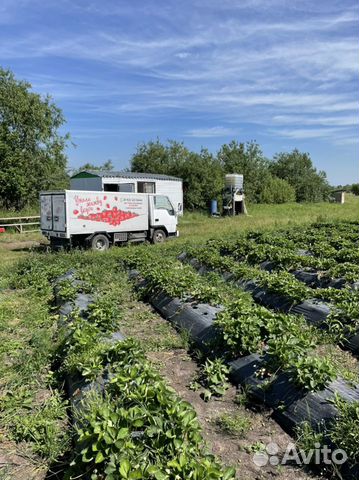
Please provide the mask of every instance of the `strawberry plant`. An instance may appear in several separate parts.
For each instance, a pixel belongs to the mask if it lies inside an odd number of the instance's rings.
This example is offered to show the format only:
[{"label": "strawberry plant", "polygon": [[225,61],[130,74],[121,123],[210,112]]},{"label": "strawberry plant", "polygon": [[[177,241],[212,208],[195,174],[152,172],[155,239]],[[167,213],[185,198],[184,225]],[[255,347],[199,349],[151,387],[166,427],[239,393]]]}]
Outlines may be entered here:
[{"label": "strawberry plant", "polygon": [[224,395],[229,386],[228,380],[228,376],[230,369],[224,364],[223,360],[219,358],[215,358],[214,360],[208,359],[204,362],[203,368],[202,375],[200,379],[205,388],[203,395],[204,400],[208,401],[213,395],[219,397]]},{"label": "strawberry plant", "polygon": [[76,454],[66,478],[71,478],[86,469],[93,479],[107,478],[150,479],[174,479],[201,478],[229,480],[234,478],[234,468],[223,469],[214,458],[206,453],[195,412],[189,404],[179,399],[174,391],[168,387],[150,365],[137,343],[130,339],[110,347],[107,358],[111,360],[109,368],[110,383],[103,398],[96,396],[88,399],[85,414],[81,416],[81,427],[77,428],[78,446]]},{"label": "strawberry plant", "polygon": [[324,389],[328,384],[331,381],[336,377],[336,370],[328,359],[311,356],[299,358],[292,363],[291,373],[292,377],[299,386],[310,391],[315,391]]}]

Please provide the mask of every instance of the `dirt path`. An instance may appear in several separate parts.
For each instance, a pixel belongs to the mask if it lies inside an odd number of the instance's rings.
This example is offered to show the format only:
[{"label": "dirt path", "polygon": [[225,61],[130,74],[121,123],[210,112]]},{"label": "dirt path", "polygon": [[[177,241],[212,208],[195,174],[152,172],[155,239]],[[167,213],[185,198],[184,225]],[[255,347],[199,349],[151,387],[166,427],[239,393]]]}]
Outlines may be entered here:
[{"label": "dirt path", "polygon": [[18,444],[14,442],[0,442],[0,480],[44,480],[46,476],[46,467],[39,461],[37,464],[34,460],[34,456],[32,452],[28,451],[26,445]]}]

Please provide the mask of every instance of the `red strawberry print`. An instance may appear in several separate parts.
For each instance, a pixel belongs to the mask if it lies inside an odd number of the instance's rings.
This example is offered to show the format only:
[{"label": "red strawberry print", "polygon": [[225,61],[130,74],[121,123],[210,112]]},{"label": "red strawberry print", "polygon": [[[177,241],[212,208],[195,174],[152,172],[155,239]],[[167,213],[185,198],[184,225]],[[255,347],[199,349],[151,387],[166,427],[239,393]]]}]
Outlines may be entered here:
[{"label": "red strawberry print", "polygon": [[[81,219],[107,223],[112,226],[116,226],[121,224],[121,222],[138,216],[138,214],[130,212],[126,212],[118,209],[117,207],[113,207],[112,210],[105,210],[100,213],[95,213],[97,214],[92,213],[87,216],[82,215],[77,218]],[[106,206],[109,207],[109,205]]]}]

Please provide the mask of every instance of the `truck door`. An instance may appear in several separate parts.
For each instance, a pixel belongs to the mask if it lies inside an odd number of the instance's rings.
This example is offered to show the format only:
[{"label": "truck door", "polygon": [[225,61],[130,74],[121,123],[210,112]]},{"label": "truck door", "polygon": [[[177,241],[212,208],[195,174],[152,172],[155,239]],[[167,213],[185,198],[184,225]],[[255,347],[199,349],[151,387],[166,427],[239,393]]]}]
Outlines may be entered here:
[{"label": "truck door", "polygon": [[41,230],[52,230],[53,226],[52,221],[53,220],[52,213],[52,197],[49,193],[49,195],[41,195],[40,198],[40,210],[41,226]]},{"label": "truck door", "polygon": [[166,227],[169,234],[175,234],[177,230],[177,219],[174,208],[171,203],[167,196],[159,195],[153,195],[150,200],[153,205],[153,210],[151,207],[151,226],[154,228]]},{"label": "truck door", "polygon": [[66,232],[66,213],[65,194],[59,194],[57,195],[53,195],[52,198],[53,221],[53,231]]}]

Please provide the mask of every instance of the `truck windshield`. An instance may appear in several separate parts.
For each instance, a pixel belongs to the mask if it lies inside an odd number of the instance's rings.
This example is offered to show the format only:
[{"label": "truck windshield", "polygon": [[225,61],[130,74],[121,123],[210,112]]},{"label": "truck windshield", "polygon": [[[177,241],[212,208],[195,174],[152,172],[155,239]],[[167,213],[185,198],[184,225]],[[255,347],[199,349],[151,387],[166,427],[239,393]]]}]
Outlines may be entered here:
[{"label": "truck windshield", "polygon": [[167,196],[156,195],[154,198],[154,202],[156,210],[157,209],[163,209],[167,210],[170,215],[174,215],[175,214],[174,209],[170,201]]}]

